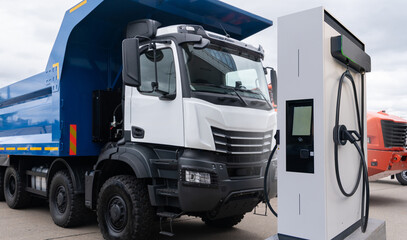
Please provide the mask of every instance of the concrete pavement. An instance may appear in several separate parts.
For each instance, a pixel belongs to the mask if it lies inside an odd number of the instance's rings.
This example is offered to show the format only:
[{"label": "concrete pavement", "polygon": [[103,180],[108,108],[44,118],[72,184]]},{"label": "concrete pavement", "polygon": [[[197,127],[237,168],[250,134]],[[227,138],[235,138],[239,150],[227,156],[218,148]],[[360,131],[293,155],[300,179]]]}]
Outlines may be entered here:
[{"label": "concrete pavement", "polygon": [[[103,239],[97,226],[96,220],[89,222],[87,226],[73,229],[66,229],[58,227],[53,223],[46,203],[38,203],[28,209],[22,210],[15,210],[9,209],[5,202],[0,202],[0,240],[49,240],[57,239],[66,240],[90,240]],[[277,219],[269,212],[268,217],[258,216],[248,212],[242,222],[232,229],[224,230],[208,227],[198,218],[192,217],[184,217],[176,221],[173,226],[176,236],[172,238],[163,236],[159,236],[159,240],[188,240],[192,239],[197,240],[205,239],[240,240],[240,239],[263,240],[273,235],[277,232]],[[371,182],[371,199],[370,203],[371,207],[370,214],[370,218],[382,219],[386,221],[387,240],[406,240],[407,230],[405,223],[407,222],[407,187],[401,186],[397,181],[388,178],[375,182]],[[264,206],[258,207],[258,213],[264,212]],[[272,199],[272,205],[277,207],[277,199]]]}]

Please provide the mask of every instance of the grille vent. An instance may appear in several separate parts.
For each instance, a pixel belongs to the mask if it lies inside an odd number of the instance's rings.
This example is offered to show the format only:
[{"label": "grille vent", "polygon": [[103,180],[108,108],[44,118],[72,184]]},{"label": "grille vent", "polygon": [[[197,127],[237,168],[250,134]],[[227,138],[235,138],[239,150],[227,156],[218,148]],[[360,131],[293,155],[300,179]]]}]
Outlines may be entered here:
[{"label": "grille vent", "polygon": [[400,123],[387,120],[383,120],[381,121],[384,144],[386,148],[399,147],[406,147],[406,139],[407,127],[407,123]]},{"label": "grille vent", "polygon": [[273,131],[265,132],[250,132],[228,131],[213,127],[212,126],[212,131],[215,143],[216,151],[221,153],[237,155],[258,154],[263,154],[271,151],[271,146],[273,134]]}]

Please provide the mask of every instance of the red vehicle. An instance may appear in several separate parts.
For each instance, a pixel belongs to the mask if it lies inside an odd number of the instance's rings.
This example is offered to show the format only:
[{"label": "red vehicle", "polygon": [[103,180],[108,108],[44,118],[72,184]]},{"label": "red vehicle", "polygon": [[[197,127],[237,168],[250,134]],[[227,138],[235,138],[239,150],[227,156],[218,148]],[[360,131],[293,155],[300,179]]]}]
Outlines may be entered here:
[{"label": "red vehicle", "polygon": [[396,116],[387,114],[385,111],[376,112],[367,112],[367,136],[368,158],[368,170],[369,180],[372,181],[389,176],[396,177],[400,184],[407,185],[407,157],[406,142],[407,120],[401,118]]}]

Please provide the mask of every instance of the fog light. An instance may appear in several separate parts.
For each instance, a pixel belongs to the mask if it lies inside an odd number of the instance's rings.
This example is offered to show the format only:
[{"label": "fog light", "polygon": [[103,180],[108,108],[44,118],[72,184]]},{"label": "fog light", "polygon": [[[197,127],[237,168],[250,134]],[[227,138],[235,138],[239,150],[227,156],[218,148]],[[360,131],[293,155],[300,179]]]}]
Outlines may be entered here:
[{"label": "fog light", "polygon": [[205,184],[211,184],[211,180],[210,175],[209,173],[202,172],[198,172],[186,170],[185,173],[185,181],[187,182]]}]

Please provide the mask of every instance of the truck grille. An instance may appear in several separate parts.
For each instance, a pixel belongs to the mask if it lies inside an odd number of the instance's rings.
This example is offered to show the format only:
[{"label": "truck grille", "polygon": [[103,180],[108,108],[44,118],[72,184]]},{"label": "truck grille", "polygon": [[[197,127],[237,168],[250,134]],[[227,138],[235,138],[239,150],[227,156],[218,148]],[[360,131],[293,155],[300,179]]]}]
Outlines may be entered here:
[{"label": "truck grille", "polygon": [[407,127],[407,123],[399,123],[387,120],[381,120],[382,129],[384,144],[386,148],[399,147],[406,147],[406,139]]},{"label": "truck grille", "polygon": [[271,151],[271,146],[273,131],[265,132],[248,132],[228,131],[213,127],[212,126],[212,131],[215,143],[216,151],[222,153],[237,155],[259,154],[263,154]]}]

